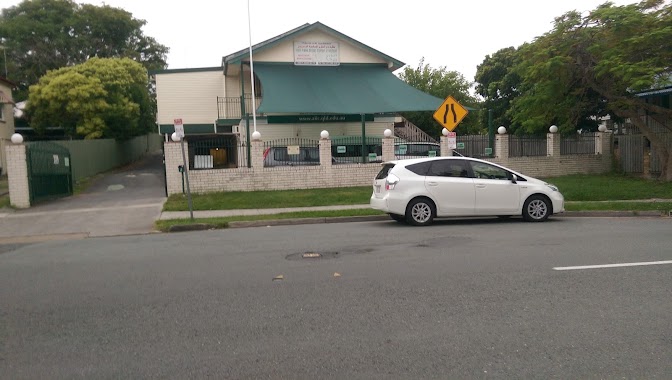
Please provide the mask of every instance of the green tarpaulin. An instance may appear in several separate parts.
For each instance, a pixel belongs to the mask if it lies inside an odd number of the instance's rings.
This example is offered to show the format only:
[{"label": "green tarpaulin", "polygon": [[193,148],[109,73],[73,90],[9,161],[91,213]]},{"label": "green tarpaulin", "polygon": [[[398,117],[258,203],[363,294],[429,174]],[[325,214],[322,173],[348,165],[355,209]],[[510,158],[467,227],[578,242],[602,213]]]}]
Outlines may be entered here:
[{"label": "green tarpaulin", "polygon": [[325,67],[299,66],[284,64],[254,63],[254,70],[262,85],[262,100],[258,109],[258,113],[310,113],[355,114],[391,113],[410,111],[434,111],[442,104],[443,100],[418,90],[399,79],[384,66],[378,65],[351,65],[343,64],[339,66]]}]

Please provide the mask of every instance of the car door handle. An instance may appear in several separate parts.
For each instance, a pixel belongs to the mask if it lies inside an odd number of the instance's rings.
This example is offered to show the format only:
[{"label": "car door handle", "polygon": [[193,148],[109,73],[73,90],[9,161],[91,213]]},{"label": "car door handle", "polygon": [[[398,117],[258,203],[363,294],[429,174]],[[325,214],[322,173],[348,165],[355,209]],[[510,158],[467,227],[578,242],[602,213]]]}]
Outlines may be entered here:
[{"label": "car door handle", "polygon": [[484,184],[476,184],[476,187],[479,188],[486,188],[486,185]]},{"label": "car door handle", "polygon": [[428,184],[427,182],[428,186],[438,186],[438,183],[436,182],[428,182]]}]

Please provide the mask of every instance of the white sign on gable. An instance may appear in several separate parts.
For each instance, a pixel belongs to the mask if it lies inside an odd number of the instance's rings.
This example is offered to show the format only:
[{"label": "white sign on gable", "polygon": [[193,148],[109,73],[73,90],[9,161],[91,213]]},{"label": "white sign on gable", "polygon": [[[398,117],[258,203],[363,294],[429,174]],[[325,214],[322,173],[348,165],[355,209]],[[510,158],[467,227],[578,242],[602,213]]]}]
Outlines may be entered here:
[{"label": "white sign on gable", "polygon": [[339,42],[324,42],[294,41],[294,64],[298,66],[336,66],[340,65],[340,61]]}]

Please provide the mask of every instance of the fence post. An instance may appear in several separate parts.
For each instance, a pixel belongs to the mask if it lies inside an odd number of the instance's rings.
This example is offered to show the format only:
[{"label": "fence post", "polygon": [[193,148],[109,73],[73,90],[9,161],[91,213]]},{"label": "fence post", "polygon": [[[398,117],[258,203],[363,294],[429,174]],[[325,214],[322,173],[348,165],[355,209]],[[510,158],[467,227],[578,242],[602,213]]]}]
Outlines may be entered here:
[{"label": "fence post", "polygon": [[506,165],[509,159],[509,134],[497,134],[495,141],[495,154],[498,159],[500,163]]},{"label": "fence post", "polygon": [[6,145],[6,156],[10,203],[13,207],[20,208],[26,208],[30,207],[30,193],[29,189],[26,144],[21,143],[19,144]]},{"label": "fence post", "polygon": [[394,138],[392,137],[384,137],[382,141],[382,161],[384,162],[391,161],[395,159],[394,148]]},{"label": "fence post", "polygon": [[322,131],[320,136],[319,145],[320,165],[325,168],[330,169],[332,165],[332,155],[331,146],[332,146],[328,131]]},{"label": "fence post", "polygon": [[260,137],[260,139],[253,139],[251,142],[251,164],[252,168],[260,168],[260,169],[264,167],[264,146],[263,142]]},{"label": "fence post", "polygon": [[604,132],[599,131],[596,135],[596,154],[611,155],[611,145],[612,147],[611,138],[611,134]]},{"label": "fence post", "polygon": [[547,156],[560,156],[560,135],[556,133],[547,133]]},{"label": "fence post", "polygon": [[441,156],[453,156],[453,149],[450,149],[449,146],[448,141],[448,137],[442,135],[440,138],[440,144]]},{"label": "fence post", "polygon": [[[182,180],[186,168],[182,168],[182,172],[180,168],[183,164],[180,142],[169,141],[164,143],[164,158],[166,178],[166,189],[168,195],[177,194],[183,194],[183,189]],[[189,158],[187,154],[187,165],[189,165]]]}]

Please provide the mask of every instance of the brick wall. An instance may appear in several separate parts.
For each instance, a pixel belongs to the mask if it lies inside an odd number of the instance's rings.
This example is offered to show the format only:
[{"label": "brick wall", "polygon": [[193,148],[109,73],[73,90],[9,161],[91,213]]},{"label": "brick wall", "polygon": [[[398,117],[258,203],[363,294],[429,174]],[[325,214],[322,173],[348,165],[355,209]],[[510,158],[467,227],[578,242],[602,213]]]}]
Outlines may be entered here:
[{"label": "brick wall", "polygon": [[[248,168],[197,170],[189,171],[190,191],[194,193],[229,191],[286,190],[294,189],[343,187],[371,185],[374,177],[381,169],[380,163],[363,164],[331,165],[331,160],[326,160],[327,165],[263,168],[263,159],[253,159],[253,166]],[[508,135],[497,135],[495,149],[496,157],[488,161],[500,164],[527,175],[540,178],[554,177],[570,174],[595,174],[608,172],[611,167],[611,151],[608,137],[601,136],[599,140],[603,154],[563,156],[559,155],[559,149],[553,149],[558,155],[542,157],[508,157]],[[178,169],[182,162],[180,143],[168,142],[165,148],[167,185],[169,195],[182,193],[182,176]],[[321,139],[320,155],[323,162],[330,153],[331,140]],[[252,142],[252,151],[254,155],[263,155],[263,144],[261,140]],[[384,140],[385,154],[389,155],[394,144],[386,145]],[[554,135],[549,137],[553,142],[558,136]]]}]

